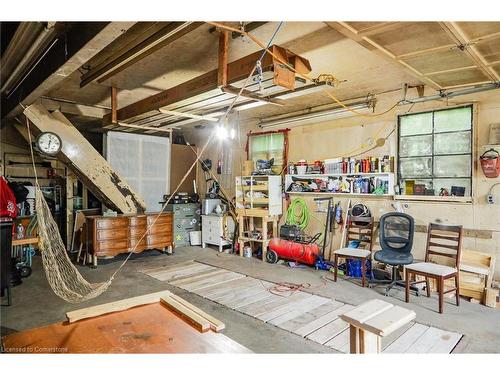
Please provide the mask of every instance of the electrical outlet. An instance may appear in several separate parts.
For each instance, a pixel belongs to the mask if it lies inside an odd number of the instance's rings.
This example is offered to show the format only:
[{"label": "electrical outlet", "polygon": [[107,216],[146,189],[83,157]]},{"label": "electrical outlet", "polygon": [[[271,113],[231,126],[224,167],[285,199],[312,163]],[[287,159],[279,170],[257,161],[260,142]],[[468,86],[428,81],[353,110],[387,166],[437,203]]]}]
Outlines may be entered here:
[{"label": "electrical outlet", "polygon": [[487,204],[495,204],[495,200],[493,194],[488,194],[487,197]]}]

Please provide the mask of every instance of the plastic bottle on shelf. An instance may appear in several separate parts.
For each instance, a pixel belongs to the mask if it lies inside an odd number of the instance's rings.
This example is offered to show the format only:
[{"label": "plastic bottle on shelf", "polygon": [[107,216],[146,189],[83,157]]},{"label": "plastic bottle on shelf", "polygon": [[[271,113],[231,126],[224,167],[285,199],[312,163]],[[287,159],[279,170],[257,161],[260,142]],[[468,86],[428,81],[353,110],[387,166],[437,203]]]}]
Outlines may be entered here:
[{"label": "plastic bottle on shelf", "polygon": [[16,228],[16,238],[19,239],[23,239],[24,237],[25,232],[24,227],[21,223],[19,223]]}]

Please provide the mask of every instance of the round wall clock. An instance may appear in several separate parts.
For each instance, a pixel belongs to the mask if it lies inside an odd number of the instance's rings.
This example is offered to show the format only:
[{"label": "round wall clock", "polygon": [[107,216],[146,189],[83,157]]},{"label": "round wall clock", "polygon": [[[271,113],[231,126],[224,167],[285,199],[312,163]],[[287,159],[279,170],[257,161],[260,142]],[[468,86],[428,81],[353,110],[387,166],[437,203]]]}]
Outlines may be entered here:
[{"label": "round wall clock", "polygon": [[53,156],[57,154],[61,150],[62,144],[60,137],[56,134],[52,132],[43,132],[36,138],[36,145],[39,151],[46,155]]}]

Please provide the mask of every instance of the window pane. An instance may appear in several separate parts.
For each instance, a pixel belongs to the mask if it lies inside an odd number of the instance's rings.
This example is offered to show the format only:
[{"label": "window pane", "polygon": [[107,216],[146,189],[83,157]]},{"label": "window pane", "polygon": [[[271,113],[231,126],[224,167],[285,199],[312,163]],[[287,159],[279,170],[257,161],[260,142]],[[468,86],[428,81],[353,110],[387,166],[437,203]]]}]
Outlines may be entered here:
[{"label": "window pane", "polygon": [[450,154],[471,153],[471,132],[458,132],[456,133],[452,133],[436,134],[434,137],[434,153],[439,155],[440,154]]},{"label": "window pane", "polygon": [[471,172],[471,159],[470,155],[457,155],[453,156],[436,156],[434,159],[434,176],[441,177],[466,177],[470,176]]},{"label": "window pane", "polygon": [[449,110],[436,111],[434,115],[434,132],[438,133],[439,132],[456,131],[467,130],[471,129],[471,107],[466,107],[462,108],[458,108]]},{"label": "window pane", "polygon": [[422,134],[428,134],[432,132],[432,112],[427,112],[429,113],[425,113],[410,115],[402,116],[400,119],[400,135],[402,136]]},{"label": "window pane", "polygon": [[446,188],[449,194],[451,195],[451,190],[452,186],[466,187],[465,188],[465,196],[470,196],[471,192],[470,179],[434,179],[434,183],[435,195],[439,195],[441,188]]},{"label": "window pane", "polygon": [[432,157],[420,157],[418,158],[400,158],[400,170],[402,178],[423,177],[432,177]]},{"label": "window pane", "polygon": [[405,137],[401,138],[400,145],[400,157],[417,156],[432,155],[432,135],[422,135],[424,136]]}]

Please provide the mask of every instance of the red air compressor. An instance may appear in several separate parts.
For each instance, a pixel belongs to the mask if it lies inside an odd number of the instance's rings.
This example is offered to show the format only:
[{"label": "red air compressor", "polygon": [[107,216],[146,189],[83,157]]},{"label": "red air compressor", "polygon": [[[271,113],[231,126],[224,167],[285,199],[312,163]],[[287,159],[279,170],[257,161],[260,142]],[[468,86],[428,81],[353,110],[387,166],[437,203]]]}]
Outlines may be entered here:
[{"label": "red air compressor", "polygon": [[312,266],[314,265],[319,255],[319,249],[318,245],[314,243],[322,233],[319,233],[306,243],[301,242],[297,242],[279,238],[274,238],[269,241],[269,250],[267,251],[266,258],[267,262],[272,263],[276,263],[280,258],[294,261]]}]

